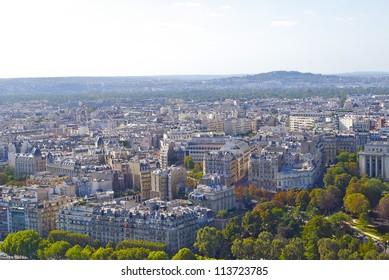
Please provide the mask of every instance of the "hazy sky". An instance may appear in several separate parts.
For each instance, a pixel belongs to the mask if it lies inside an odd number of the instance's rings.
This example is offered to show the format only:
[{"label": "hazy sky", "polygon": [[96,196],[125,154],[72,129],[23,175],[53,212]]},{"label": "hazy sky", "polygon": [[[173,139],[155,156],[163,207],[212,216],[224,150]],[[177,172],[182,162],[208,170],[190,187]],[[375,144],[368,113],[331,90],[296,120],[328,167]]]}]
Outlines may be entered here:
[{"label": "hazy sky", "polygon": [[383,0],[229,0],[189,1],[169,0],[0,0],[0,77],[93,76],[181,75],[190,74],[249,74],[280,70],[293,70],[318,73],[333,73],[359,71],[389,71],[389,1]]}]

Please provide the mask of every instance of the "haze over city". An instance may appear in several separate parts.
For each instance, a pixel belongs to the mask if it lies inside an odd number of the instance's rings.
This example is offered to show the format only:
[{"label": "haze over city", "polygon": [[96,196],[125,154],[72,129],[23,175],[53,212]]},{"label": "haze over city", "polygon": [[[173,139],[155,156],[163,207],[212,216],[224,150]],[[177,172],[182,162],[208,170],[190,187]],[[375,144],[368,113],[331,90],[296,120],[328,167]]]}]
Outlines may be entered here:
[{"label": "haze over city", "polygon": [[239,1],[235,0],[199,1],[181,1],[177,0],[161,1],[150,0],[144,1],[103,0],[95,1],[88,0],[82,1],[66,0],[46,1],[7,0],[0,3],[0,26],[2,42],[0,49],[0,78],[29,77],[179,75],[211,74],[215,75],[260,73],[279,70],[292,70],[325,74],[361,71],[374,71],[387,72],[389,38],[385,35],[389,27],[388,18],[389,5],[387,1],[339,0],[321,1]]}]

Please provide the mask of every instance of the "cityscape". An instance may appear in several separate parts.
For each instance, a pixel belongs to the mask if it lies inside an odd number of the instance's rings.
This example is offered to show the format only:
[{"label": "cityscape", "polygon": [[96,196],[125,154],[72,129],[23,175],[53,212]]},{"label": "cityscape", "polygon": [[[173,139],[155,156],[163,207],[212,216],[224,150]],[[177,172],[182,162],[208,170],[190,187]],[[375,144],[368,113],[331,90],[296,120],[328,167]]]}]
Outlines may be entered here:
[{"label": "cityscape", "polygon": [[[389,1],[345,0],[310,1],[257,0],[81,0],[1,0],[0,6],[0,260],[2,275],[24,278],[37,271],[42,280],[59,274],[66,278],[142,276],[268,276],[277,280],[295,275],[301,280],[322,275],[331,278],[364,278],[384,275],[389,256],[389,37],[384,35],[389,28]],[[176,260],[204,261],[200,267],[194,262],[172,262]]]},{"label": "cityscape", "polygon": [[[1,167],[0,230],[2,258],[55,259],[291,259],[388,259],[389,221],[389,122],[387,118],[389,107],[385,74],[361,74],[351,78],[281,71],[252,76],[226,77],[182,77],[100,78],[73,79],[57,78],[17,80],[3,79],[0,83],[4,99],[0,107],[1,115],[0,155]],[[210,87],[197,98],[193,98],[199,84],[227,85],[238,79],[243,90],[234,99],[228,91],[224,96],[219,87]],[[94,87],[111,80],[110,84],[84,96],[85,86]],[[36,88],[53,93],[40,100]],[[176,79],[177,87],[188,85],[168,97]],[[357,88],[346,85],[357,79],[360,84]],[[19,84],[25,95],[16,95],[17,88]],[[123,87],[119,95],[110,92],[110,88],[117,92],[117,87]],[[131,81],[127,95],[125,91],[127,81]],[[273,92],[275,97],[267,97],[266,91]],[[250,83],[257,92],[244,86]],[[160,89],[156,94],[150,84]],[[65,92],[75,97],[70,99]]]}]

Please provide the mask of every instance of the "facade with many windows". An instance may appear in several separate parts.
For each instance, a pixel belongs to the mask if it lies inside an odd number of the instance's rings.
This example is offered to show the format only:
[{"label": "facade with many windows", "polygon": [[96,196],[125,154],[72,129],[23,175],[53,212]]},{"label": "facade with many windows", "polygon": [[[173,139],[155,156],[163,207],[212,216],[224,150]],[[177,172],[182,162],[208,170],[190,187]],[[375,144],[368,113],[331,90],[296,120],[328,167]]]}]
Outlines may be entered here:
[{"label": "facade with many windows", "polygon": [[198,228],[199,228],[199,213],[188,207],[171,205],[163,201],[151,200],[143,203],[136,207],[128,208],[116,203],[100,205],[93,203],[73,203],[67,206],[62,207],[58,216],[58,229],[78,233],[86,234],[90,236],[92,240],[97,240],[104,245],[110,242],[117,243],[123,240],[141,240],[159,242],[166,244],[170,252],[177,252],[180,248],[192,246],[195,241]]}]

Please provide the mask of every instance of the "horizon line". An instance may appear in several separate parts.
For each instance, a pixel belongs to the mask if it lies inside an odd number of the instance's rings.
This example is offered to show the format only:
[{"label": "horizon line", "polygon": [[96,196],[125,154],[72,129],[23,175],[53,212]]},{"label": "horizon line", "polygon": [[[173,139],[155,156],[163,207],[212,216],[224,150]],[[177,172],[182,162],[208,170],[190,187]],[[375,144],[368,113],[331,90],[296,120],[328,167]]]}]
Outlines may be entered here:
[{"label": "horizon line", "polygon": [[231,77],[248,76],[266,74],[272,73],[283,72],[307,74],[311,74],[329,76],[360,75],[389,75],[389,71],[358,71],[329,73],[311,72],[295,70],[275,70],[269,71],[256,73],[226,74],[161,74],[139,75],[84,75],[76,76],[78,75],[60,76],[29,76],[7,77],[0,77],[0,80],[15,79],[39,79],[62,78],[149,78],[156,77],[154,78],[163,77]]}]

